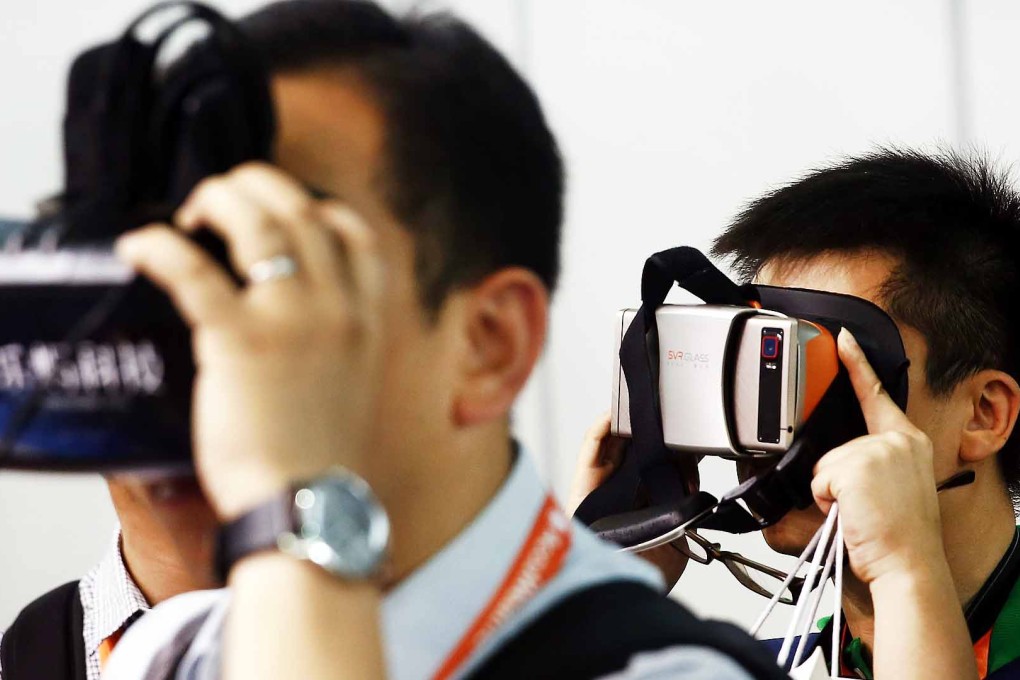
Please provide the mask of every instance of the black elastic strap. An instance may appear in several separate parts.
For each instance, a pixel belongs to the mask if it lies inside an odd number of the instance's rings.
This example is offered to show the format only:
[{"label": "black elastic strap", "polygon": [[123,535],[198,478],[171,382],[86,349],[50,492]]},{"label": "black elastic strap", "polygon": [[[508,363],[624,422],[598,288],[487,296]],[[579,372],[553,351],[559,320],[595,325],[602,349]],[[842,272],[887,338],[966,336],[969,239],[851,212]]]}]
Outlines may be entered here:
[{"label": "black elastic strap", "polygon": [[583,590],[565,599],[512,639],[469,676],[479,680],[518,680],[522,678],[552,678],[563,680],[596,678],[625,669],[635,655],[680,646],[704,647],[716,651],[740,665],[753,677],[760,680],[788,679],[763,645],[733,625],[699,619],[678,603],[638,582],[615,581]]},{"label": "black elastic strap", "polygon": [[0,646],[0,664],[4,680],[87,680],[83,633],[83,612],[77,580],[63,585],[43,595],[24,608],[4,634]]},{"label": "black elastic strap", "polygon": [[[662,510],[675,516],[675,502],[691,494],[687,478],[695,474],[697,460],[692,457],[683,458],[665,446],[658,390],[658,338],[655,315],[674,283],[711,304],[747,305],[744,291],[727,277],[698,250],[688,247],[679,247],[657,253],[646,261],[642,275],[642,305],[621,341],[620,360],[628,388],[632,438],[622,464],[611,479],[587,496],[574,515],[589,526],[597,520],[635,510],[639,493],[644,491],[648,505],[674,504]],[[694,470],[680,472],[685,463]],[[643,537],[635,533],[634,539]]]},{"label": "black elastic strap", "polygon": [[992,628],[1009,599],[1009,595],[1020,579],[1020,530],[1017,530],[1008,548],[999,562],[979,591],[966,606],[965,614],[972,641],[977,642]]},{"label": "black elastic strap", "polygon": [[624,546],[634,546],[644,541],[649,536],[655,537],[665,534],[679,526],[689,519],[715,506],[719,501],[708,493],[700,491],[693,495],[680,497],[672,501],[628,512],[614,514],[594,521],[589,528],[603,540],[608,541]]}]

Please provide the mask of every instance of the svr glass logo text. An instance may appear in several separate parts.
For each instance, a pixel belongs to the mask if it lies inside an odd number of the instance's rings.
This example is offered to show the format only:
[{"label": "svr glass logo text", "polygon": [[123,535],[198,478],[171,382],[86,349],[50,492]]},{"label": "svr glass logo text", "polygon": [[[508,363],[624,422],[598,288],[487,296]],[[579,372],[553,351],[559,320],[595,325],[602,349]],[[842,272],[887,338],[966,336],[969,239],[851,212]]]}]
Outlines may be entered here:
[{"label": "svr glass logo text", "polygon": [[678,350],[667,350],[667,361],[671,363],[685,365],[702,366],[707,365],[710,361],[710,355],[707,353],[700,353]]}]

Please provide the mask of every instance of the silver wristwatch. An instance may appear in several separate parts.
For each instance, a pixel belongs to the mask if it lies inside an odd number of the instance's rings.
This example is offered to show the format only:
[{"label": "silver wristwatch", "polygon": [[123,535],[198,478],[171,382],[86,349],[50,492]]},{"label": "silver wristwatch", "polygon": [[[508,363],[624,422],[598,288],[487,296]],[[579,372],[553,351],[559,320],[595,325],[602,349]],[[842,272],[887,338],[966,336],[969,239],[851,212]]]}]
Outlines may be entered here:
[{"label": "silver wristwatch", "polygon": [[336,577],[351,580],[369,580],[378,576],[387,556],[390,537],[390,525],[387,514],[366,482],[352,472],[338,468],[316,479],[294,485],[289,491],[259,506],[221,528],[218,535],[216,566],[221,577],[225,579],[233,565],[239,560],[251,554],[267,550],[279,550],[300,559],[312,562]]}]

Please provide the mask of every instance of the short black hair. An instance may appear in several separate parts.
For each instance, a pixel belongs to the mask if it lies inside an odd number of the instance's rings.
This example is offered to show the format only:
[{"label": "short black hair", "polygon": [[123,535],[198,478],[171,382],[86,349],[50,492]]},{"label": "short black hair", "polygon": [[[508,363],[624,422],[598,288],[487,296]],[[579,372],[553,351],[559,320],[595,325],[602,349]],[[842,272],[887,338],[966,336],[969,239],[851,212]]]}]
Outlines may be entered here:
[{"label": "short black hair", "polygon": [[274,74],[324,66],[349,66],[366,82],[385,119],[384,176],[379,178],[387,205],[415,237],[417,270],[423,305],[434,312],[453,289],[474,283],[503,266],[521,266],[534,271],[551,291],[558,278],[564,177],[559,152],[534,93],[503,56],[473,29],[447,13],[413,14],[397,18],[373,2],[354,0],[287,0],[269,5],[238,22]]},{"label": "short black hair", "polygon": [[[926,381],[934,394],[945,395],[970,375],[987,368],[1001,369],[1018,378],[1019,341],[1015,299],[1020,289],[1020,199],[1008,174],[982,155],[944,151],[928,154],[912,150],[881,148],[876,151],[819,169],[750,203],[715,242],[712,254],[729,258],[742,276],[751,280],[768,262],[799,261],[829,253],[879,252],[893,256],[899,263],[883,286],[880,297],[891,316],[923,333],[928,346]],[[1015,432],[999,456],[1004,474],[1014,492],[1020,489],[1020,433]]]}]

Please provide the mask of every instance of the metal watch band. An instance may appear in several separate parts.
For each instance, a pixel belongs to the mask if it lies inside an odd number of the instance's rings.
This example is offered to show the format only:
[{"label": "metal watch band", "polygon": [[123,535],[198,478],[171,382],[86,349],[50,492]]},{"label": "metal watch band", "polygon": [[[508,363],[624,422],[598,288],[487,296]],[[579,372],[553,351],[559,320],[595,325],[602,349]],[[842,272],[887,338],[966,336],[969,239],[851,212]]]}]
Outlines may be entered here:
[{"label": "metal watch band", "polygon": [[294,512],[294,492],[290,489],[263,503],[236,519],[221,526],[217,534],[215,562],[215,567],[218,578],[225,582],[233,566],[240,560],[254,553],[278,549],[278,537],[286,533],[294,532],[296,528]]}]

